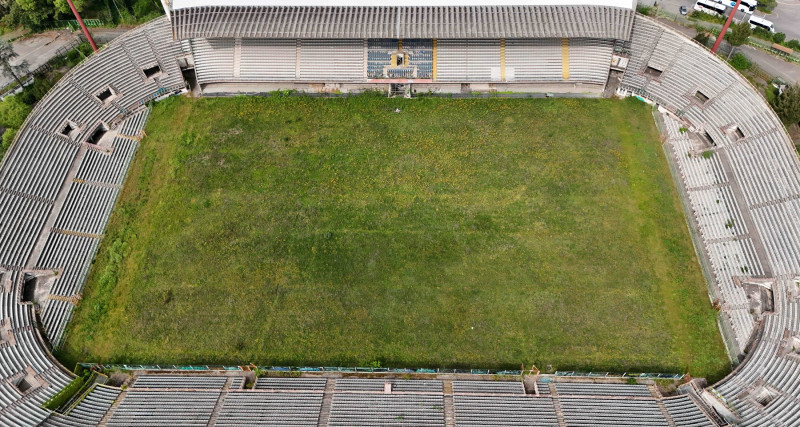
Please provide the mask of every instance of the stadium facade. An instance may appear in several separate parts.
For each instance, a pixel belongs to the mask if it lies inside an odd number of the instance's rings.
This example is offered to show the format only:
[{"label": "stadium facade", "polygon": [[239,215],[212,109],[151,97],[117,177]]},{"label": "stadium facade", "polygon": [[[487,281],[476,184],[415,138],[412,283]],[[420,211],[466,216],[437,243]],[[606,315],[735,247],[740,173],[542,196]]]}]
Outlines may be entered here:
[{"label": "stadium facade", "polygon": [[198,82],[205,93],[234,91],[263,92],[279,89],[293,89],[318,92],[347,92],[369,90],[398,90],[446,93],[477,91],[520,91],[597,94],[602,92],[608,77],[613,54],[629,38],[634,16],[634,4],[628,0],[576,1],[409,2],[399,6],[390,2],[281,1],[205,2],[177,0],[163,3],[169,11],[174,38],[182,41],[188,65],[196,68]]},{"label": "stadium facade", "polygon": [[[744,78],[699,45],[645,17],[634,15],[633,5],[602,1],[438,4],[396,6],[374,2],[349,5],[291,2],[252,3],[219,1],[166,3],[168,14],[119,37],[64,76],[28,116],[0,168],[0,425],[377,425],[716,426],[730,424],[774,426],[800,426],[800,163],[782,124],[756,90]],[[41,407],[75,378],[52,357],[81,294],[88,270],[148,117],[147,102],[185,91],[184,73],[193,69],[204,92],[255,92],[278,88],[351,91],[408,83],[432,91],[490,91],[514,85],[513,89],[597,95],[612,84],[617,94],[638,96],[659,106],[659,121],[701,262],[708,273],[710,299],[720,310],[719,323],[730,354],[738,366],[728,377],[710,387],[696,380],[683,385],[678,396],[662,397],[653,385],[610,384],[600,379],[541,375],[528,382],[476,381],[476,377],[442,376],[421,380],[343,378],[337,375],[259,379],[253,389],[243,389],[245,367],[196,375],[140,374],[127,390],[95,384],[63,414]]]}]

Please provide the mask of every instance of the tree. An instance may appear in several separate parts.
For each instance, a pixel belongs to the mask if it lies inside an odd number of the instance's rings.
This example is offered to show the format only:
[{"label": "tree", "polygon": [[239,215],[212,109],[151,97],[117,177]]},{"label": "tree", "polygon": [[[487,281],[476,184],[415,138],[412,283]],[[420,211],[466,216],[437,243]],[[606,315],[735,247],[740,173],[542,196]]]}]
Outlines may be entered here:
[{"label": "tree", "polygon": [[39,31],[45,27],[46,23],[53,19],[55,14],[55,8],[52,0],[12,0],[8,16],[4,18],[9,26],[15,26],[20,25],[35,31]]},{"label": "tree", "polygon": [[11,46],[11,45],[0,39],[0,66],[2,66],[2,74],[8,77],[13,77],[18,82],[20,86],[24,86],[21,79],[27,72],[27,60],[15,65],[10,62],[18,56]]},{"label": "tree", "polygon": [[725,35],[725,39],[733,46],[728,55],[729,59],[735,47],[743,45],[752,34],[752,30],[749,23],[744,21],[737,24],[731,25]]},{"label": "tree", "polygon": [[732,46],[739,46],[743,45],[752,34],[752,30],[748,22],[740,22],[740,23],[731,25],[728,32],[726,33],[725,38]]},{"label": "tree", "polygon": [[[65,14],[72,14],[71,8],[66,0],[54,0],[53,4],[54,4],[56,11]],[[82,12],[89,1],[87,0],[73,0],[73,4],[78,11],[78,12]]]},{"label": "tree", "polygon": [[787,125],[800,122],[800,84],[796,84],[789,87],[773,101],[773,108],[781,119]]},{"label": "tree", "polygon": [[0,158],[2,157],[2,153],[10,146],[18,130],[16,129],[7,129],[2,135],[2,140],[0,150]]},{"label": "tree", "polygon": [[0,126],[7,128],[20,128],[25,119],[31,110],[31,107],[24,103],[19,96],[7,96],[0,104]]},{"label": "tree", "polygon": [[779,33],[775,33],[772,38],[774,42],[779,44],[784,42],[786,38],[786,34],[782,32],[777,32]]}]

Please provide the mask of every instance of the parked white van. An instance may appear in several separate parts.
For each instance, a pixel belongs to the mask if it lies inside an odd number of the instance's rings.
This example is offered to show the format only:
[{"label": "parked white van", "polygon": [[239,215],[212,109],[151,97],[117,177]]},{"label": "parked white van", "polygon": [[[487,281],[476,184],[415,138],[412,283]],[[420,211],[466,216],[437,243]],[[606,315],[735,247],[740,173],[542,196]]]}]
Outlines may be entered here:
[{"label": "parked white van", "polygon": [[772,22],[762,18],[757,17],[753,15],[749,17],[749,22],[752,29],[760,28],[771,32],[772,33],[776,33]]}]

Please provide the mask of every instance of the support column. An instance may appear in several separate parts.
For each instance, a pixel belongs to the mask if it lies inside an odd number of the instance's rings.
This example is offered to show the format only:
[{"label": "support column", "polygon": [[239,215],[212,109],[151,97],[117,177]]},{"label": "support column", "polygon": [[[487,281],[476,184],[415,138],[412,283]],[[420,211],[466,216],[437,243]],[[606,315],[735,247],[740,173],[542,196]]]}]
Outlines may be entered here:
[{"label": "support column", "polygon": [[437,39],[433,39],[432,63],[432,80],[435,81],[437,80],[437,46],[438,42]]},{"label": "support column", "polygon": [[234,41],[234,47],[233,70],[233,77],[240,77],[241,62],[242,40],[241,38],[235,38]]},{"label": "support column", "polygon": [[504,38],[500,40],[500,81],[506,81],[506,41]]}]

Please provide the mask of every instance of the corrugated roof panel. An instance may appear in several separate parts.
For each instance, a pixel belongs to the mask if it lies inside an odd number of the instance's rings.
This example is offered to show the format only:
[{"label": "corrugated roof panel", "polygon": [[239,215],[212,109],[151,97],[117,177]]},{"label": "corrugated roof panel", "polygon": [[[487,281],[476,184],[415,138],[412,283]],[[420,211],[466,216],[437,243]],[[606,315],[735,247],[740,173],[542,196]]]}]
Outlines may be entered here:
[{"label": "corrugated roof panel", "polygon": [[173,33],[177,39],[204,38],[437,38],[510,38],[529,37],[629,39],[634,13],[631,9],[606,6],[561,6],[557,5],[535,6],[492,6],[371,7],[251,6],[208,6],[175,10],[172,14]]}]

